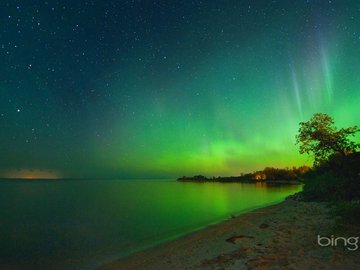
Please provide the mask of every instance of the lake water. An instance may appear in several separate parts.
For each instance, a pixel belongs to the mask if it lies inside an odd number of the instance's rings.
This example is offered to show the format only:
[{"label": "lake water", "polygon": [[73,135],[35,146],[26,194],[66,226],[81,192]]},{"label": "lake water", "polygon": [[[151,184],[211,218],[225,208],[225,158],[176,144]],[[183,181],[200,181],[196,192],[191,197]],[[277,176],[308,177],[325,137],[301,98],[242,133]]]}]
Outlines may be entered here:
[{"label": "lake water", "polygon": [[239,214],[255,208],[279,202],[289,195],[301,190],[300,185],[276,185],[228,183],[182,183],[171,180],[68,180],[43,181],[39,180],[1,180],[0,185],[0,269],[92,269],[103,263],[187,233],[228,218],[233,214]]}]

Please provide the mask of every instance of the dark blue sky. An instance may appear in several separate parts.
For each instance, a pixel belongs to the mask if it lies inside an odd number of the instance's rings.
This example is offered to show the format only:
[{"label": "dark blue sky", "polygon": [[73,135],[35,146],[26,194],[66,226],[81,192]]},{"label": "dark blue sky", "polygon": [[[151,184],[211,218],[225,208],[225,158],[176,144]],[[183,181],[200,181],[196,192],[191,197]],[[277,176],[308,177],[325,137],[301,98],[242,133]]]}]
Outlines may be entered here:
[{"label": "dark blue sky", "polygon": [[1,1],[0,6],[0,126],[0,176],[37,175],[40,171],[63,177],[167,177],[191,173],[234,174],[260,168],[267,165],[281,166],[300,165],[311,161],[300,158],[293,143],[298,123],[319,111],[331,113],[340,124],[355,124],[359,119],[354,116],[359,100],[359,77],[356,72],[359,67],[360,3],[355,1],[187,1]]}]

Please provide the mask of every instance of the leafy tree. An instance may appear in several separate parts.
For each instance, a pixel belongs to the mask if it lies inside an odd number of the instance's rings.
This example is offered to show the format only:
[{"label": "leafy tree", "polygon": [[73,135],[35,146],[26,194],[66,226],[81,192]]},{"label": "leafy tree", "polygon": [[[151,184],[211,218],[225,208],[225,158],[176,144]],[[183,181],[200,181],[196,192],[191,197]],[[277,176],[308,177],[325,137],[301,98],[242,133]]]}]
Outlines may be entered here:
[{"label": "leafy tree", "polygon": [[360,129],[356,126],[338,129],[334,125],[334,121],[328,114],[318,113],[313,115],[313,116],[309,121],[300,123],[299,133],[296,137],[296,144],[299,144],[299,151],[301,154],[305,153],[314,155],[314,165],[318,166],[324,161],[328,160],[330,156],[337,154],[344,156],[356,152],[356,149],[360,147],[360,144],[351,141],[349,137],[355,135]]}]

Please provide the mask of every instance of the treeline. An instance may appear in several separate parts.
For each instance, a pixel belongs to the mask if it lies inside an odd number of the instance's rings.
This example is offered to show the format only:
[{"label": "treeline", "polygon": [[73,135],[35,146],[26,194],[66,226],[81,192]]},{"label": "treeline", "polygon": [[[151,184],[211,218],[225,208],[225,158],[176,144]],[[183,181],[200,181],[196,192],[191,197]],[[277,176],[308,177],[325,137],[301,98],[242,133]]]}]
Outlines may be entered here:
[{"label": "treeline", "polygon": [[215,177],[206,177],[202,175],[197,175],[189,177],[185,176],[181,177],[177,179],[178,181],[189,182],[240,182],[255,183],[261,181],[271,181],[271,182],[275,181],[282,182],[287,181],[295,182],[300,180],[302,175],[306,172],[310,170],[310,167],[306,166],[302,166],[300,167],[286,168],[284,169],[269,167],[264,168],[264,170],[256,171],[252,173],[242,174],[238,176],[222,177],[221,176]]},{"label": "treeline", "polygon": [[358,141],[352,139],[360,130],[357,125],[345,128],[337,128],[334,124],[334,120],[329,115],[321,113],[316,113],[309,121],[300,123],[299,133],[296,137],[297,144],[299,144],[299,151],[301,154],[305,153],[314,155],[314,165],[313,169],[304,174],[304,186],[301,194],[304,199],[310,201],[316,201],[329,202],[336,206],[336,215],[343,217],[346,224],[352,221],[360,225],[360,154],[358,151],[360,147],[359,139]]},{"label": "treeline", "polygon": [[333,203],[336,207],[337,211],[337,215],[345,217],[349,221],[351,220],[359,224],[360,218],[360,152],[356,152],[345,156],[339,155],[335,155],[325,161],[320,165],[309,171],[303,176],[305,185],[304,184],[302,195],[305,201],[320,201]]}]

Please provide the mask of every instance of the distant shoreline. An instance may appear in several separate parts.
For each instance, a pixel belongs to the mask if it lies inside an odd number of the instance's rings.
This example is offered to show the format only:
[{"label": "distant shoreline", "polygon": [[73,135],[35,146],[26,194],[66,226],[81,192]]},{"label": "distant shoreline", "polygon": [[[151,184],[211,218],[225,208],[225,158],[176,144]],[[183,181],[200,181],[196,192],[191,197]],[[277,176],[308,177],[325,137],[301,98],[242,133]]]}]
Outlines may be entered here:
[{"label": "distant shoreline", "polygon": [[304,175],[312,169],[308,166],[299,166],[301,167],[284,168],[266,167],[262,170],[255,171],[250,173],[242,173],[238,176],[217,176],[207,177],[203,175],[187,176],[183,176],[177,179],[177,181],[184,182],[219,182],[223,183],[230,182],[253,183],[265,182],[282,183],[286,184],[289,183],[300,183]]},{"label": "distant shoreline", "polygon": [[282,179],[278,180],[274,179],[262,179],[260,180],[245,178],[241,176],[219,177],[208,178],[200,175],[201,176],[186,177],[188,176],[181,177],[176,179],[176,181],[181,182],[186,182],[205,183],[209,183],[213,182],[218,183],[253,183],[251,184],[264,183],[285,184],[303,184],[301,183],[303,182],[298,179]]},{"label": "distant shoreline", "polygon": [[0,181],[47,181],[62,180],[66,180],[68,179],[58,178],[0,178]]}]

